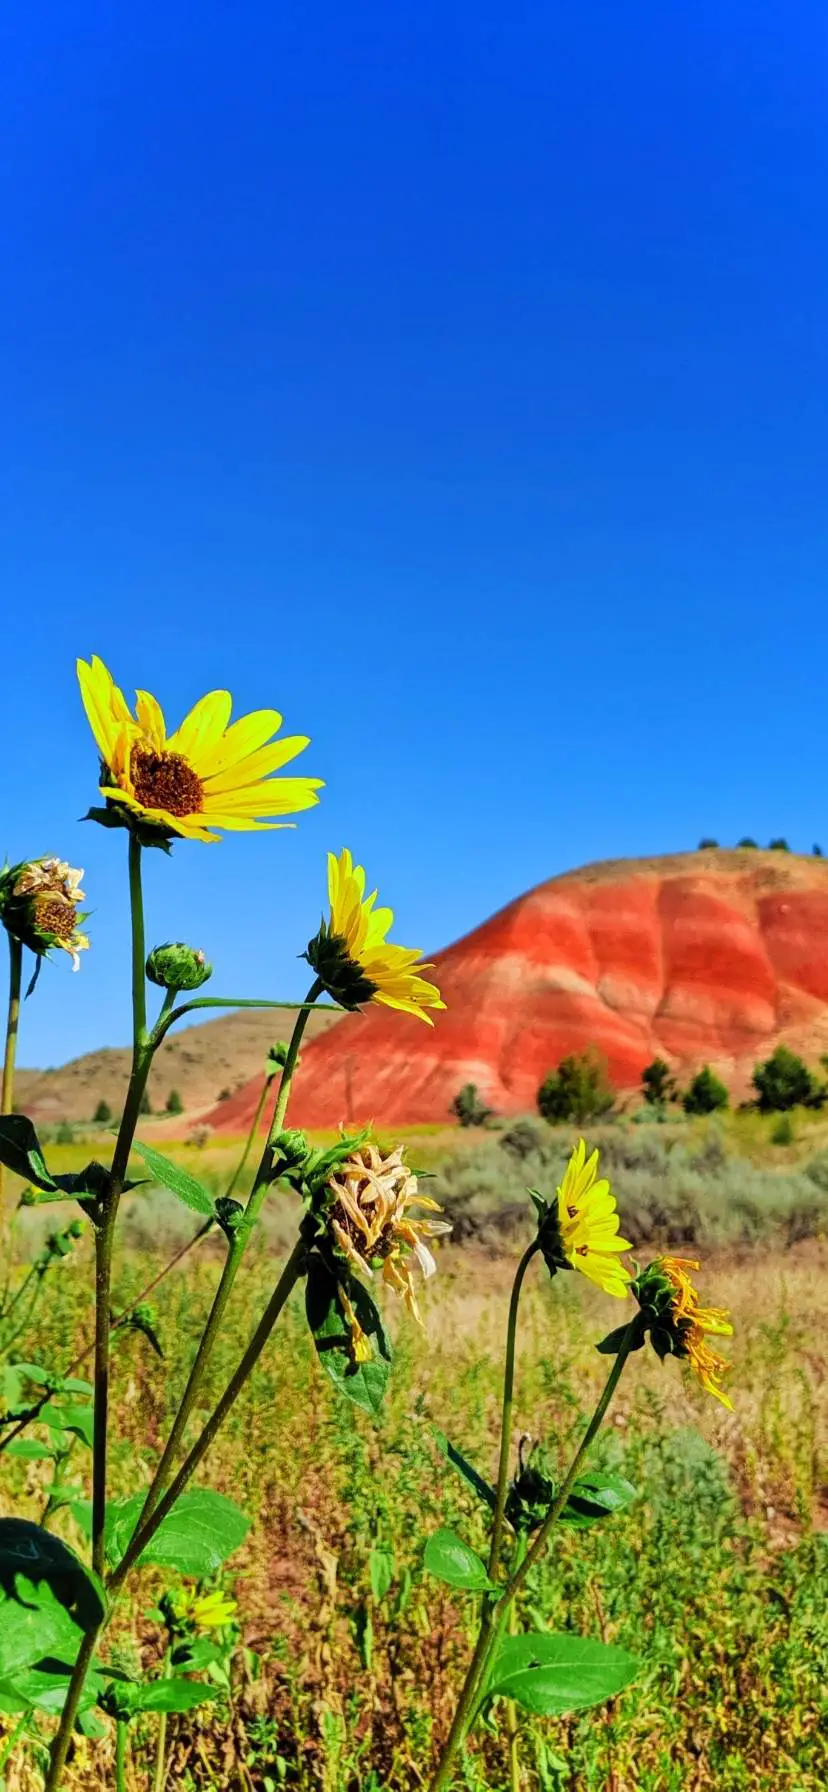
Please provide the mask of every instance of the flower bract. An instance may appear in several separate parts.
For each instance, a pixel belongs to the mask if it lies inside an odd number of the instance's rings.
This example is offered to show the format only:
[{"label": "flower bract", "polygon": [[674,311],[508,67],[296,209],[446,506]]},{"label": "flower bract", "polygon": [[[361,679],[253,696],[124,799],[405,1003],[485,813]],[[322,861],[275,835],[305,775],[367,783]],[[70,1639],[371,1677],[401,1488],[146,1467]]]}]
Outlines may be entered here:
[{"label": "flower bract", "polygon": [[146,836],[183,837],[211,843],[220,837],[214,830],[247,831],[294,825],[269,818],[305,810],[316,803],[321,780],[307,777],[278,778],[273,775],[305,749],[309,742],[303,735],[274,740],[283,718],[274,710],[258,710],[231,723],[232,700],[228,691],[212,691],[200,699],[175,732],[168,734],[164,715],[154,695],[138,690],[134,715],[103,662],[95,655],[90,662],[77,661],[82,700],[102,760],[102,792],[108,809],[94,818],[123,823]]},{"label": "flower bract", "polygon": [[733,1329],[725,1309],[702,1306],[690,1273],[699,1269],[700,1263],[696,1260],[665,1256],[654,1260],[632,1285],[653,1345],[660,1357],[673,1354],[686,1359],[704,1389],[731,1411],[733,1403],[720,1384],[723,1376],[729,1372],[731,1365],[710,1346],[707,1340],[712,1336],[732,1336]]},{"label": "flower bract", "polygon": [[621,1255],[631,1248],[630,1242],[619,1236],[619,1219],[615,1200],[608,1179],[598,1177],[599,1154],[596,1148],[588,1158],[585,1141],[581,1138],[572,1153],[561,1184],[557,1191],[557,1218],[563,1254],[572,1267],[579,1270],[604,1291],[622,1298],[626,1296],[631,1278],[630,1272],[620,1260]]},{"label": "flower bract", "polygon": [[331,915],[308,946],[306,955],[329,994],[348,1009],[372,1001],[416,1016],[433,1025],[429,1009],[442,1011],[445,1007],[438,988],[420,974],[433,967],[423,963],[421,951],[393,944],[386,938],[393,921],[393,910],[375,907],[378,891],[365,895],[366,879],[364,868],[355,864],[347,848],[338,855],[328,854],[328,885]]}]

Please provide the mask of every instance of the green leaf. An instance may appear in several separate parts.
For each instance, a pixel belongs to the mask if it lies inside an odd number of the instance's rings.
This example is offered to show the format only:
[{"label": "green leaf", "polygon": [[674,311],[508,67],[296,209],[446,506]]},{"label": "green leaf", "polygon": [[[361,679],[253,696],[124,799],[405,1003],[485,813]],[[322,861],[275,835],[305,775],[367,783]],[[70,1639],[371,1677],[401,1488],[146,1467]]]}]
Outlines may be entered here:
[{"label": "green leaf", "polygon": [[21,1114],[0,1115],[0,1162],[15,1173],[25,1181],[34,1183],[38,1188],[51,1192],[58,1187],[47,1168],[36,1130],[29,1118]]},{"label": "green leaf", "polygon": [[[95,1629],[103,1619],[105,1608],[102,1592],[96,1578],[65,1543],[48,1531],[27,1520],[11,1517],[0,1518],[0,1590],[7,1596],[0,1631],[0,1672],[5,1671],[2,1665],[4,1629],[9,1613],[8,1607],[18,1600],[14,1582],[22,1575],[37,1591],[48,1590],[74,1624],[84,1631]],[[54,1647],[46,1646],[39,1654],[55,1653]]]},{"label": "green leaf", "polygon": [[493,1511],[496,1504],[495,1488],[491,1487],[462,1453],[456,1448],[436,1425],[432,1425],[431,1429],[442,1455],[475,1492],[482,1501]]},{"label": "green leaf", "polygon": [[[199,1579],[214,1573],[243,1541],[251,1522],[230,1499],[209,1489],[195,1489],[182,1494],[141,1553],[139,1560],[144,1565],[164,1565]],[[145,1500],[145,1493],[139,1493],[108,1506],[106,1518],[106,1550],[109,1561],[115,1566],[120,1561],[132,1536]]]},{"label": "green leaf", "polygon": [[132,1148],[143,1160],[155,1182],[167,1188],[190,1209],[202,1215],[215,1217],[215,1205],[213,1199],[205,1187],[185,1170],[148,1145],[136,1142]]},{"label": "green leaf", "polygon": [[74,1662],[82,1641],[82,1633],[64,1604],[60,1601],[47,1583],[36,1583],[17,1573],[4,1583],[0,1600],[0,1681],[5,1682],[44,1658],[54,1656]]},{"label": "green leaf", "polygon": [[59,1407],[50,1403],[43,1408],[37,1422],[45,1424],[54,1430],[68,1431],[91,1448],[93,1444],[93,1410],[91,1406],[70,1405],[65,1407]]},{"label": "green leaf", "polygon": [[[55,1660],[51,1666],[33,1666],[0,1683],[0,1696],[16,1700],[18,1710],[37,1709],[56,1716],[62,1711],[71,1679],[69,1664]],[[92,1709],[103,1685],[101,1676],[90,1670],[81,1697],[81,1713]]]},{"label": "green leaf", "polygon": [[215,1689],[201,1682],[181,1677],[169,1677],[119,1689],[119,1703],[125,1702],[131,1714],[150,1712],[185,1712],[217,1696]]},{"label": "green leaf", "polygon": [[632,1680],[638,1669],[638,1660],[620,1648],[570,1634],[535,1633],[506,1638],[499,1649],[486,1690],[487,1699],[502,1696],[515,1700],[526,1709],[539,1715],[556,1716],[602,1703],[616,1695]]},{"label": "green leaf", "polygon": [[9,1456],[32,1460],[53,1460],[55,1455],[55,1448],[29,1439],[21,1438],[7,1445],[5,1453]]},{"label": "green leaf", "polygon": [[[313,1253],[309,1263],[306,1291],[306,1314],[321,1365],[339,1391],[360,1408],[372,1414],[380,1410],[391,1372],[392,1354],[377,1307],[361,1283],[346,1272],[338,1279],[318,1254]],[[350,1334],[339,1295],[340,1286],[353,1308],[359,1324],[374,1348],[368,1362],[355,1362]]]},{"label": "green leaf", "polygon": [[213,1664],[223,1660],[226,1650],[206,1635],[189,1641],[183,1641],[174,1648],[171,1654],[171,1659],[173,1666],[185,1672],[201,1671]]},{"label": "green leaf", "polygon": [[447,1528],[440,1528],[427,1540],[424,1551],[423,1562],[425,1570],[453,1587],[468,1591],[487,1591],[493,1587],[483,1560],[456,1533]]},{"label": "green leaf", "polygon": [[622,1477],[604,1473],[597,1470],[590,1470],[581,1475],[574,1483],[559,1521],[581,1529],[622,1510],[638,1497],[637,1490],[631,1483]]},{"label": "green leaf", "polygon": [[395,1566],[394,1556],[389,1550],[375,1549],[369,1553],[369,1578],[373,1599],[377,1602],[383,1601],[391,1586],[394,1578]]}]

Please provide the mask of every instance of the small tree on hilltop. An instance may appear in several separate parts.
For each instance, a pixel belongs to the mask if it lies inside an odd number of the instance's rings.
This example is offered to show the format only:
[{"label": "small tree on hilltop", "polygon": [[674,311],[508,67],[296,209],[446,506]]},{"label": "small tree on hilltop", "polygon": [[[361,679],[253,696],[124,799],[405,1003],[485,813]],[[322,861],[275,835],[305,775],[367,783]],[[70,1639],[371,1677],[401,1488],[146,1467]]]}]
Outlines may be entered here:
[{"label": "small tree on hilltop", "polygon": [[757,841],[751,837],[745,836],[740,839],[737,843],[738,848],[743,849],[757,849],[758,845]]},{"label": "small tree on hilltop", "polygon": [[98,1103],[93,1116],[93,1123],[100,1124],[105,1124],[110,1122],[112,1118],[112,1111],[105,1099],[101,1099]]},{"label": "small tree on hilltop", "polygon": [[148,1088],[145,1088],[140,1101],[139,1112],[142,1116],[151,1115],[152,1111]]},{"label": "small tree on hilltop", "polygon": [[537,1104],[541,1116],[551,1123],[562,1121],[573,1121],[580,1125],[598,1118],[610,1111],[614,1104],[614,1094],[609,1078],[606,1059],[591,1046],[583,1053],[569,1055],[562,1060],[557,1070],[549,1074],[538,1091]]},{"label": "small tree on hilltop", "polygon": [[802,1059],[784,1045],[779,1045],[768,1059],[755,1067],[752,1080],[757,1093],[759,1109],[764,1112],[786,1111],[797,1106],[815,1105],[820,1095],[820,1086]]},{"label": "small tree on hilltop", "polygon": [[668,1102],[677,1098],[677,1086],[669,1066],[665,1060],[657,1056],[642,1072],[641,1083],[645,1102],[652,1106],[662,1107]]},{"label": "small tree on hilltop", "polygon": [[769,843],[769,849],[774,850],[787,852],[791,851],[790,845],[784,837],[779,837],[772,839]]},{"label": "small tree on hilltop", "polygon": [[709,1066],[705,1064],[692,1080],[683,1097],[683,1108],[688,1115],[705,1115],[729,1107],[729,1094],[727,1088],[712,1071]]},{"label": "small tree on hilltop", "polygon": [[461,1088],[450,1105],[450,1110],[455,1116],[462,1127],[482,1126],[494,1111],[481,1100],[476,1084],[468,1083]]},{"label": "small tree on hilltop", "polygon": [[703,837],[698,844],[699,851],[718,848],[719,844],[718,840],[711,837]]},{"label": "small tree on hilltop", "polygon": [[170,1115],[178,1115],[184,1112],[184,1108],[183,1103],[178,1090],[174,1088],[169,1093],[165,1106],[166,1113]]}]

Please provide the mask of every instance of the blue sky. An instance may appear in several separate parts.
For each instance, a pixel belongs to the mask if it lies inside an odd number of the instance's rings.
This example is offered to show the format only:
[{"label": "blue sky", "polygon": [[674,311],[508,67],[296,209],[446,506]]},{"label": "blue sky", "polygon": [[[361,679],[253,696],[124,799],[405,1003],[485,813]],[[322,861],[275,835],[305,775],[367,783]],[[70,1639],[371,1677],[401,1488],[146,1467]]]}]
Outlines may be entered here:
[{"label": "blue sky", "polygon": [[6,620],[0,759],[3,851],[12,858],[54,851],[86,866],[94,945],[80,976],[48,969],[26,1015],[23,1062],[47,1064],[128,1035],[124,838],[76,822],[94,796],[96,763],[74,686],[74,656],[99,651],[124,686],[154,689],[174,719],[205,689],[227,685],[241,709],[273,704],[314,742],[303,764],[328,781],[321,805],[294,832],[180,847],[148,867],[149,938],[190,937],[216,961],[215,992],[298,994],[301,950],[322,908],[325,850],[349,844],[397,911],[400,939],[435,949],[535,882],[586,860],[693,847],[701,834],[828,842],[823,680],[828,552],[828,231],[826,227],[828,23],[817,4],[580,4],[265,5],[13,2],[0,19],[2,278],[0,285],[0,553]]}]

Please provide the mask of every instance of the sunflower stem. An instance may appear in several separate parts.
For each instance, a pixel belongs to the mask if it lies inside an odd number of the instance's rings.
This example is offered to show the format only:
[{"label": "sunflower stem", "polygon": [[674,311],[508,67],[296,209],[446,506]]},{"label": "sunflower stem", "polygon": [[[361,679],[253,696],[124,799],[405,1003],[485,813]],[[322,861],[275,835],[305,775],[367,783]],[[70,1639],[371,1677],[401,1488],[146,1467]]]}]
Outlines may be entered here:
[{"label": "sunflower stem", "polygon": [[443,1792],[451,1785],[455,1756],[474,1724],[495,1652],[512,1604],[531,1570],[545,1549],[551,1532],[563,1511],[580,1467],[603,1421],[636,1338],[636,1323],[632,1321],[620,1346],[611,1371],[582,1440],[558,1492],[528,1552],[513,1570],[508,1581],[496,1603],[488,1603],[484,1611],[474,1652],[458,1702],[451,1728],[435,1775],[429,1792]]},{"label": "sunflower stem", "polygon": [[[2,1114],[10,1114],[13,1110],[16,1053],[19,1022],[22,973],[22,944],[9,932],[7,936],[9,948],[9,990],[2,1081]],[[0,1163],[0,1238],[5,1233],[5,1167]]]},{"label": "sunflower stem", "polygon": [[345,1011],[340,1004],[329,1002],[307,1001],[301,1003],[263,999],[205,997],[186,1002],[164,1017],[163,1026],[159,1034],[162,1015],[156,1025],[155,1033],[158,1043],[170,1028],[190,1012],[202,1008],[229,1008],[233,1009],[286,1010],[294,1013],[299,1009],[314,1009],[319,1012],[341,1013]]},{"label": "sunflower stem", "polygon": [[116,1792],[126,1792],[126,1750],[127,1724],[119,1718],[116,1722],[115,1760],[115,1782]]},{"label": "sunflower stem", "polygon": [[[116,1220],[131,1149],[154,1047],[146,1033],[145,946],[140,844],[130,832],[128,857],[131,930],[133,1045],[131,1074],[110,1170],[109,1185],[95,1220],[95,1335],[92,1494],[92,1566],[102,1579],[105,1567],[105,1535],[111,1322],[110,1317],[111,1276]],[[44,1792],[55,1792],[61,1780],[72,1729],[100,1628],[85,1634],[74,1668],[52,1750]]]},{"label": "sunflower stem", "polygon": [[491,1580],[495,1576],[498,1566],[503,1533],[511,1443],[511,1431],[518,1310],[525,1275],[532,1260],[541,1247],[535,1238],[527,1248],[519,1262],[512,1286],[507,1325],[507,1335],[501,1422],[501,1436],[496,1498],[490,1547],[488,1570]]},{"label": "sunflower stem", "polygon": [[[310,1013],[322,984],[317,978],[297,1014],[280,1081],[273,1117],[257,1174],[245,1208],[243,1222],[232,1235],[213,1302],[168,1439],[149,1486],[135,1535],[137,1540],[142,1536],[167,1485],[172,1467],[206,1372],[242,1258],[270,1183],[274,1159],[274,1141],[283,1125],[302,1038]],[[270,1079],[268,1079],[253,1120],[240,1164],[230,1186],[233,1187],[249,1151],[259,1124]]]}]

